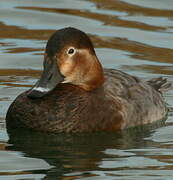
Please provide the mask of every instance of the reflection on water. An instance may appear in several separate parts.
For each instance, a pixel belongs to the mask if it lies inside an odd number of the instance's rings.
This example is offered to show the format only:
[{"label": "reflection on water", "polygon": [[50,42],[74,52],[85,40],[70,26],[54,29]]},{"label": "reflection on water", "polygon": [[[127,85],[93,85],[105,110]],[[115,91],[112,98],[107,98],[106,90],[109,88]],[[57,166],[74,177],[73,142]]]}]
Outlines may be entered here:
[{"label": "reflection on water", "polygon": [[[109,178],[109,173],[116,175],[121,168],[122,168],[122,176],[130,167],[141,171],[144,167],[149,170],[153,167],[156,168],[160,168],[166,165],[170,164],[162,162],[156,158],[150,158],[150,156],[142,157],[148,150],[145,151],[145,147],[154,145],[154,143],[149,141],[144,140],[144,138],[149,138],[153,130],[149,127],[145,127],[147,128],[141,130],[140,128],[129,130],[119,134],[113,133],[94,133],[86,134],[88,133],[78,134],[46,134],[27,131],[21,132],[9,132],[10,138],[11,139],[7,142],[14,145],[6,147],[6,149],[14,151],[21,151],[25,154],[30,157],[43,159],[55,168],[47,171],[47,180],[51,177],[75,177],[75,178],[84,176],[86,177],[95,176],[99,175],[101,177],[108,176]],[[136,148],[143,148],[144,152],[140,151],[136,151]],[[156,151],[160,151],[157,148]]]},{"label": "reflection on water", "polygon": [[[62,179],[66,180],[73,179],[111,179],[126,180],[131,179],[160,180],[173,179],[173,151],[172,153],[173,144],[172,137],[173,127],[172,113],[169,114],[168,119],[165,126],[162,125],[129,130],[119,134],[112,133],[76,134],[44,134],[32,132],[10,132],[7,134],[5,126],[5,115],[9,105],[17,95],[31,87],[38,78],[41,72],[42,66],[42,56],[46,41],[56,29],[71,26],[78,28],[88,33],[94,43],[99,58],[105,67],[116,68],[147,79],[161,75],[168,78],[173,83],[173,70],[172,66],[173,58],[173,0],[167,0],[163,1],[145,0],[109,0],[105,1],[101,0],[48,0],[1,0],[0,5],[0,52],[1,56],[0,65],[0,180],[15,179]],[[173,106],[173,90],[164,95],[169,106]]]}]

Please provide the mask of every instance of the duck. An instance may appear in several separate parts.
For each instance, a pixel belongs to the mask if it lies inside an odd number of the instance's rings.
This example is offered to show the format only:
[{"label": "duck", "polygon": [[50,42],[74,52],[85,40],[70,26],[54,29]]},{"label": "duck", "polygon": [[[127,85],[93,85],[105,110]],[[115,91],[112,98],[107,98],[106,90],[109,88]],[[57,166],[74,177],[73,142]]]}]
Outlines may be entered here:
[{"label": "duck", "polygon": [[6,120],[7,129],[18,129],[25,128],[37,131],[56,133],[96,132],[101,131],[111,132],[109,131],[118,132],[133,127],[140,126],[155,122],[166,118],[168,111],[163,95],[163,93],[171,87],[171,83],[167,82],[167,79],[160,77],[148,80],[144,80],[116,69],[111,69],[103,68],[97,56],[92,43],[90,39],[86,33],[78,29],[70,27],[57,30],[49,39],[45,49],[43,64],[43,71],[39,80],[35,83],[33,87],[19,95],[12,103],[7,111]]}]

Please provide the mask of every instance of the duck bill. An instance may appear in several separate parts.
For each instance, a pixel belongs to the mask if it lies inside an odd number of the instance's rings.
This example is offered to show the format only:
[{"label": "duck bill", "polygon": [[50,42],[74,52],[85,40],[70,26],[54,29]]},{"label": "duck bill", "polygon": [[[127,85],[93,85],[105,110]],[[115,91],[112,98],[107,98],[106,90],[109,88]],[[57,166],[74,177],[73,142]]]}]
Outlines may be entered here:
[{"label": "duck bill", "polygon": [[60,73],[56,63],[52,61],[52,63],[48,63],[44,64],[44,70],[41,76],[40,80],[37,81],[33,88],[29,91],[27,95],[28,97],[33,99],[38,98],[40,98],[44,96],[54,89],[57,85],[57,84],[61,83],[64,79],[64,76]]}]

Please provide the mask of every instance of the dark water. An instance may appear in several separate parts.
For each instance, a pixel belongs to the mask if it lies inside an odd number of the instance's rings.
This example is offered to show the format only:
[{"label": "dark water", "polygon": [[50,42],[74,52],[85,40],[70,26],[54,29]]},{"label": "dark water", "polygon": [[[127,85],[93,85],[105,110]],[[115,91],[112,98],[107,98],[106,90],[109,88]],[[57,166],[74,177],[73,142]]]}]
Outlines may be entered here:
[{"label": "dark water", "polygon": [[[33,132],[18,132],[13,134],[7,134],[5,126],[5,115],[9,105],[17,95],[26,90],[38,79],[42,68],[43,51],[47,40],[51,34],[57,29],[68,26],[72,26],[80,29],[88,33],[94,43],[98,56],[105,67],[116,68],[137,76],[148,79],[159,76],[168,77],[171,82],[173,82],[173,0],[124,0],[120,1],[116,0],[19,0],[1,0],[0,3],[0,111],[0,180],[47,179],[61,179],[66,180],[79,179],[94,180],[98,179],[121,180],[169,180],[173,179],[173,119],[172,113],[170,113],[165,125],[149,126],[142,129],[134,129],[122,132],[121,134],[111,133],[75,134],[44,134]],[[169,106],[173,106],[173,91],[170,91],[164,95]]]}]

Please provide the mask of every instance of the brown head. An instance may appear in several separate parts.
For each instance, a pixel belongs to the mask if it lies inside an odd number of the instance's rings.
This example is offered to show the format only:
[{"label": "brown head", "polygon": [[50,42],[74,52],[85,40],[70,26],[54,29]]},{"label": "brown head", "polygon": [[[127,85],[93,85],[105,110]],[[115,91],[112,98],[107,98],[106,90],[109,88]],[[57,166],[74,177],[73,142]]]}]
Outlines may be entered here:
[{"label": "brown head", "polygon": [[83,32],[77,29],[68,27],[70,28],[65,28],[57,31],[52,35],[48,41],[45,52],[44,63],[44,69],[42,75],[40,79],[30,91],[29,90],[28,96],[32,98],[38,98],[43,96],[56,87],[60,83],[69,83],[77,86],[81,88],[86,91],[91,91],[99,87],[103,84],[104,80],[103,70],[101,65],[95,53],[92,43],[87,35]]}]

